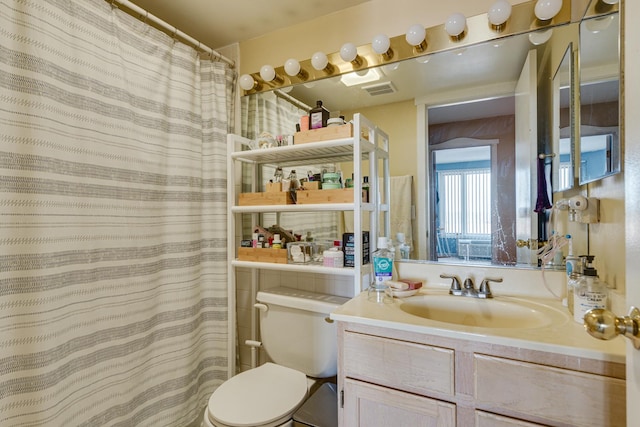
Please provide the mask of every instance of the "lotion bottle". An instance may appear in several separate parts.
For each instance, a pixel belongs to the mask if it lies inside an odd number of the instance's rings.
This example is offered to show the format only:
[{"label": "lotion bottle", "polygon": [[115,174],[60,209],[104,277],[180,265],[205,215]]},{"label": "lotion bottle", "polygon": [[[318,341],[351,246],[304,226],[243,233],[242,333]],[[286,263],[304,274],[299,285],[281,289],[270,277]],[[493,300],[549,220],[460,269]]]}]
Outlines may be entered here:
[{"label": "lotion bottle", "polygon": [[574,291],[574,320],[583,325],[585,314],[590,310],[598,308],[606,309],[608,301],[608,290],[605,284],[599,280],[596,269],[592,267],[593,256],[585,256],[586,264],[583,268],[582,275]]}]

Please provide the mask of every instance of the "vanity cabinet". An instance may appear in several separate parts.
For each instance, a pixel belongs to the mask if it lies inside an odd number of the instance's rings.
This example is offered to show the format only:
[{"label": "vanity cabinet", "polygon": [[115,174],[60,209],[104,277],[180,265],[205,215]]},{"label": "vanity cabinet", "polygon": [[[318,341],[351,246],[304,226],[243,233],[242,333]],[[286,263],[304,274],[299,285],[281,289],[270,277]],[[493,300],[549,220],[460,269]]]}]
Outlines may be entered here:
[{"label": "vanity cabinet", "polygon": [[341,426],[465,426],[487,427],[512,426],[541,426],[620,427],[625,425],[625,364],[488,343],[424,334],[339,321],[339,386],[342,393],[339,416]]},{"label": "vanity cabinet", "polygon": [[[338,139],[311,141],[292,145],[248,150],[242,148],[250,143],[248,139],[235,135],[229,135],[228,142],[227,202],[229,207],[228,224],[228,240],[229,278],[231,285],[235,285],[235,268],[248,268],[254,270],[271,270],[353,277],[353,289],[346,293],[354,296],[369,286],[370,272],[369,265],[364,265],[362,251],[356,250],[354,256],[354,267],[336,268],[313,264],[289,264],[238,260],[236,255],[243,235],[241,227],[250,221],[252,227],[260,222],[260,214],[276,214],[277,221],[279,213],[299,213],[323,211],[328,212],[353,212],[354,243],[356,248],[363,248],[362,230],[368,231],[373,252],[376,236],[390,233],[390,211],[388,199],[390,191],[389,168],[389,139],[387,134],[359,113],[354,115],[352,126],[352,136]],[[348,202],[327,200],[326,203],[302,203],[306,192],[298,192],[298,204],[271,204],[242,206],[237,203],[242,189],[243,164],[250,177],[252,192],[262,192],[263,181],[262,168],[266,166],[274,168],[278,166],[293,169],[311,165],[317,166],[347,162],[353,163],[354,177],[353,198]],[[371,180],[368,200],[362,201],[362,184],[364,175],[382,178]],[[322,189],[314,195],[322,197]],[[380,224],[384,227],[382,231],[378,231]]]}]

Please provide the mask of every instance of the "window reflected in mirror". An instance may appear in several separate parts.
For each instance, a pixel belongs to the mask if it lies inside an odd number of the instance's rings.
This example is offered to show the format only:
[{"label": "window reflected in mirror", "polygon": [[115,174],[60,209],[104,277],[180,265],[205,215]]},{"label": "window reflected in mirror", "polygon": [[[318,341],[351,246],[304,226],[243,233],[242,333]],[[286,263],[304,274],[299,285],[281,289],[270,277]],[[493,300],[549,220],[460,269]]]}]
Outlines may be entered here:
[{"label": "window reflected in mirror", "polygon": [[471,147],[437,150],[433,151],[434,179],[436,194],[435,218],[437,233],[437,260],[452,258],[465,261],[476,260],[491,261],[491,151],[489,146],[473,146]]}]

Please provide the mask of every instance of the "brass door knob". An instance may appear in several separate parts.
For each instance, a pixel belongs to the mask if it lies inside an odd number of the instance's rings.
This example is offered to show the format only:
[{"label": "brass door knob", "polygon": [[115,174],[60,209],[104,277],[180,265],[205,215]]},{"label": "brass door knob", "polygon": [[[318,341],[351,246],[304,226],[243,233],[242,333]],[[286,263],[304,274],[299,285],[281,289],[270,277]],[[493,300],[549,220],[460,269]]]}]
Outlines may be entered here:
[{"label": "brass door knob", "polygon": [[587,312],[584,317],[584,327],[591,336],[603,340],[609,340],[614,338],[620,334],[632,340],[635,348],[640,350],[640,309],[631,306],[630,312],[628,316],[620,317],[615,316],[611,311],[603,309],[593,309]]}]

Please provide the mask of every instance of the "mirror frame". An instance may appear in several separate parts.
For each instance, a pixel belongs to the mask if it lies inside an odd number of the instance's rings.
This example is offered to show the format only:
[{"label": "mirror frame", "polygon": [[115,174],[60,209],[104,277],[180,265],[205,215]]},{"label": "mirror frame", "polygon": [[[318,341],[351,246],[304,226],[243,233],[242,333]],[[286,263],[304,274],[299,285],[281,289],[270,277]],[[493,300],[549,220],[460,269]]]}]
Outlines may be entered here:
[{"label": "mirror frame", "polygon": [[[576,186],[576,157],[575,152],[577,127],[575,114],[576,110],[575,103],[576,95],[577,69],[576,65],[578,53],[573,42],[569,42],[560,64],[557,69],[553,78],[553,111],[554,125],[552,131],[552,150],[550,154],[540,154],[541,158],[552,157],[552,189],[553,193],[569,190]],[[561,180],[561,165],[568,162],[562,162],[561,141],[568,130],[569,134],[569,172],[567,186],[560,186]],[[565,85],[568,89],[568,115],[564,115],[562,102],[563,96],[562,91]],[[565,117],[568,117],[568,122],[564,125]]]}]

